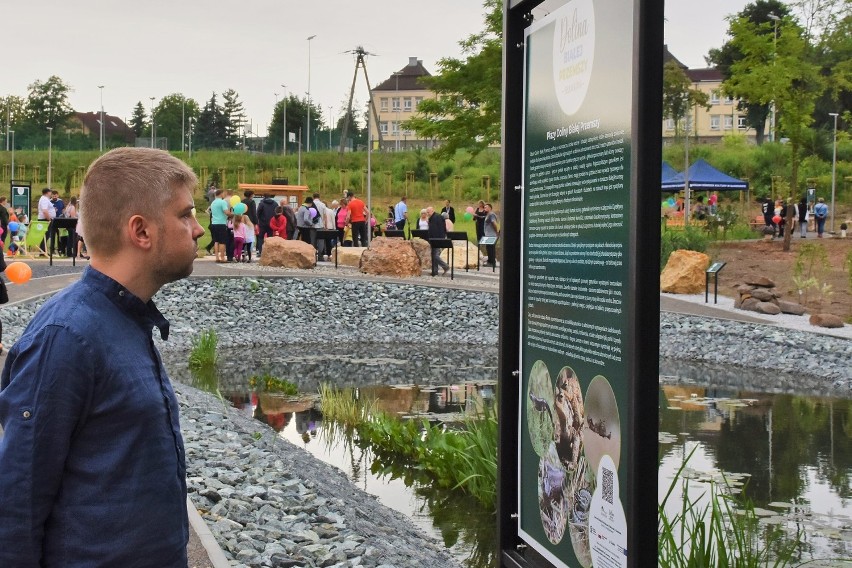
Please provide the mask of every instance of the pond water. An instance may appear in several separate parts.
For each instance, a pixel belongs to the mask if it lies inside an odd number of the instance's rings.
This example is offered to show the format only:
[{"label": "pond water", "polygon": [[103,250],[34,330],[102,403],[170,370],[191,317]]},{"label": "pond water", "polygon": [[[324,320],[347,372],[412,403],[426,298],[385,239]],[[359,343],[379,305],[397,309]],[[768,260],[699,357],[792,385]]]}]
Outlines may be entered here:
[{"label": "pond water", "polygon": [[[831,566],[852,555],[852,401],[821,393],[804,395],[785,392],[797,384],[795,378],[665,362],[661,362],[660,404],[660,460],[659,493],[662,498],[687,455],[692,453],[687,472],[690,495],[707,491],[704,481],[724,472],[737,491],[742,484],[764,522],[784,527],[793,534],[800,530],[798,560],[832,558]],[[473,500],[453,492],[438,492],[390,464],[378,464],[369,451],[360,448],[324,421],[312,398],[295,403],[253,392],[248,387],[249,374],[266,373],[297,384],[302,393],[317,393],[322,382],[338,388],[352,388],[353,396],[378,400],[380,410],[403,417],[420,416],[452,424],[484,405],[493,403],[495,395],[496,349],[454,345],[425,353],[410,345],[358,345],[359,356],[313,356],[303,347],[290,347],[266,353],[252,352],[254,371],[246,372],[245,353],[220,351],[219,390],[233,405],[276,429],[285,438],[345,472],[354,483],[387,505],[404,513],[427,532],[437,537],[470,568],[494,566],[495,512],[486,511]],[[184,354],[166,355],[166,362],[173,379],[193,385]],[[670,503],[679,508],[679,498]]]}]

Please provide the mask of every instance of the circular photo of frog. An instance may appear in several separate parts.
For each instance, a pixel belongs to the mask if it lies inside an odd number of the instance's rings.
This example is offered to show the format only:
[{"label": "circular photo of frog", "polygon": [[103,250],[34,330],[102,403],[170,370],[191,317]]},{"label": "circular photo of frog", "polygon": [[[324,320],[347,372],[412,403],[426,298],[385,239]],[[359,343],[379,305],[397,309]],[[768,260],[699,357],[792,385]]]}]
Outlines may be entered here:
[{"label": "circular photo of frog", "polygon": [[526,402],[526,414],[528,431],[533,449],[542,458],[547,455],[554,438],[553,387],[548,368],[543,361],[537,360],[533,365],[529,374]]},{"label": "circular photo of frog", "polygon": [[582,393],[577,375],[571,367],[565,366],[560,371],[557,377],[553,398],[554,416],[554,439],[557,452],[566,470],[570,472],[575,470],[580,457],[583,441],[584,407]]},{"label": "circular photo of frog", "polygon": [[538,490],[539,506],[542,524],[545,534],[552,544],[558,544],[563,538],[570,511],[570,503],[568,497],[569,477],[562,465],[553,443],[551,441],[547,454],[540,459],[538,475]]},{"label": "circular photo of frog", "polygon": [[589,534],[589,518],[592,500],[596,485],[596,478],[585,457],[580,456],[576,469],[571,477],[571,481],[568,490],[568,524],[571,541],[575,556],[583,568],[591,568],[592,562]]},{"label": "circular photo of frog", "polygon": [[596,476],[602,455],[609,455],[612,459],[616,468],[619,468],[621,439],[619,410],[613,390],[609,382],[605,377],[598,375],[593,378],[586,391],[585,406],[586,411],[583,436],[584,446],[584,453]]}]

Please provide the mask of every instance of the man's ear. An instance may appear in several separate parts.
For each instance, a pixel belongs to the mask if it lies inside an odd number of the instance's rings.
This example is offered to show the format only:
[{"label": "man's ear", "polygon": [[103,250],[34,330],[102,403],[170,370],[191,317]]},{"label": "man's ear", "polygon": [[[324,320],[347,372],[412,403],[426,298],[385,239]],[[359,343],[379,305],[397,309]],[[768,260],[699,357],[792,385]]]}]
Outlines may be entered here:
[{"label": "man's ear", "polygon": [[154,232],[151,223],[144,217],[140,215],[133,215],[128,220],[126,225],[127,231],[127,236],[131,245],[143,250],[150,250],[153,246],[153,240]]}]

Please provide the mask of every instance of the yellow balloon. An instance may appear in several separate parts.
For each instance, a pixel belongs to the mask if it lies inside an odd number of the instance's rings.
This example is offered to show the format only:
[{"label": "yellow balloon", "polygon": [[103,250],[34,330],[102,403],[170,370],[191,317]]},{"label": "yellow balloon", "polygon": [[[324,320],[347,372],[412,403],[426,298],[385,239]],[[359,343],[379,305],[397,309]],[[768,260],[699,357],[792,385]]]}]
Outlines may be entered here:
[{"label": "yellow balloon", "polygon": [[232,207],[236,205],[241,201],[239,197],[235,195],[230,197],[229,202],[229,203]]}]

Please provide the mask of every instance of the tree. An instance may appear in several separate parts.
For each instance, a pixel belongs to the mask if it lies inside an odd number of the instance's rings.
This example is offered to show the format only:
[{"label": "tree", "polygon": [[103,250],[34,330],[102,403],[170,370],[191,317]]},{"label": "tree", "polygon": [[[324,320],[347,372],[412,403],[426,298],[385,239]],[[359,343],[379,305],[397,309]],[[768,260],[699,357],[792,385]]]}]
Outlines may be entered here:
[{"label": "tree", "polygon": [[184,95],[175,93],[163,97],[155,109],[157,125],[156,133],[158,138],[163,137],[168,139],[168,150],[181,150],[183,147],[181,139],[182,133],[187,132],[190,118],[196,119],[199,115],[198,103],[192,99],[187,99]]},{"label": "tree", "polygon": [[141,137],[145,129],[145,126],[147,122],[147,115],[144,106],[140,100],[134,107],[132,116],[129,125],[137,137]]},{"label": "tree", "polygon": [[209,100],[200,112],[198,116],[197,123],[194,127],[193,145],[198,148],[221,148],[225,147],[225,118],[222,109],[218,106],[216,93],[214,92]]},{"label": "tree", "polygon": [[438,63],[440,74],[420,79],[424,86],[436,93],[437,98],[422,100],[415,117],[403,123],[403,128],[414,130],[420,137],[441,139],[443,143],[435,153],[437,157],[450,157],[461,149],[468,149],[474,156],[492,144],[500,142],[501,131],[502,75],[502,31],[503,23],[502,2],[498,0],[485,0],[483,5],[486,10],[484,30],[460,42],[465,59],[443,58]]},{"label": "tree", "polygon": [[54,75],[43,82],[37,80],[28,86],[29,91],[26,109],[28,119],[33,123],[33,127],[37,130],[45,129],[49,127],[56,129],[60,126],[64,126],[69,118],[74,112],[68,101],[68,95],[72,89],[58,77]]},{"label": "tree", "polygon": [[[268,128],[268,136],[274,141],[283,141],[284,137],[283,125],[285,105],[286,111],[287,132],[293,134],[297,140],[301,129],[302,144],[306,144],[306,125],[308,104],[307,100],[298,98],[291,94],[287,98],[280,100],[274,108],[272,122]],[[316,130],[322,122],[322,113],[319,107],[312,103],[310,104],[311,114],[310,118],[312,130],[312,147]],[[288,153],[298,147],[291,142],[288,135],[287,151]],[[280,143],[276,146],[280,148]]]},{"label": "tree", "polygon": [[[730,23],[728,33],[732,39],[725,43],[721,48],[711,49],[706,60],[721,72],[725,79],[729,79],[731,75],[731,66],[743,59],[744,55],[737,46],[734,40],[733,23],[738,20],[743,18],[756,25],[767,24],[756,29],[763,35],[770,34],[774,41],[775,27],[770,14],[783,19],[789,15],[789,8],[779,0],[759,0],[744,7],[742,11],[733,18],[728,19]],[[764,142],[766,121],[770,113],[770,104],[756,101],[739,95],[738,110],[745,113],[745,123],[756,132],[756,140],[759,145]],[[772,53],[762,64],[767,65],[771,63]]]},{"label": "tree", "polygon": [[[9,95],[5,97],[0,97],[0,123],[4,124],[3,133],[5,137],[5,131],[7,126],[12,130],[17,130],[22,123],[26,121],[26,100],[22,97],[14,95]],[[7,120],[10,123],[7,125]]]},{"label": "tree", "polygon": [[675,60],[670,60],[664,65],[663,84],[663,116],[673,120],[675,124],[675,137],[679,136],[680,123],[687,117],[691,109],[697,106],[708,107],[709,96],[700,90],[692,87],[692,82]]},{"label": "tree", "polygon": [[223,102],[222,113],[225,119],[224,128],[225,147],[234,148],[238,146],[239,142],[239,128],[244,125],[245,121],[244,108],[236,91],[232,89],[229,89],[222,94]]},{"label": "tree", "polygon": [[[774,100],[778,114],[780,131],[789,139],[791,152],[791,176],[790,183],[791,197],[798,195],[798,172],[800,160],[800,150],[811,125],[816,101],[823,91],[825,82],[819,71],[819,67],[812,62],[812,50],[799,26],[789,17],[779,22],[777,40],[765,31],[769,24],[756,24],[743,17],[731,22],[732,42],[743,56],[730,67],[731,77],[724,82],[725,90],[735,96],[766,104]],[[784,251],[789,250],[791,230],[785,232]]]}]

